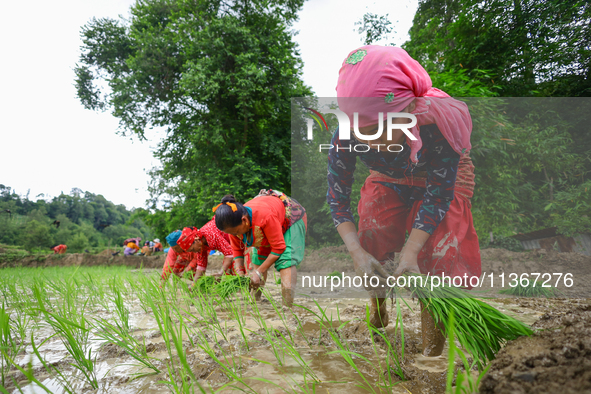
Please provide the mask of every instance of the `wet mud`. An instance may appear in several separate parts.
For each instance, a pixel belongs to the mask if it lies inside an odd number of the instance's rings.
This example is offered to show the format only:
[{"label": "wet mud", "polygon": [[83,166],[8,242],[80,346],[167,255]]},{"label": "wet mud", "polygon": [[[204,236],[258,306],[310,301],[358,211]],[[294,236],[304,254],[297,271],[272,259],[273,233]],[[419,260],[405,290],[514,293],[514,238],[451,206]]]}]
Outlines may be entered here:
[{"label": "wet mud", "polygon": [[581,300],[582,305],[564,305],[542,315],[533,327],[539,330],[537,334],[529,338],[523,337],[511,342],[499,352],[481,383],[480,393],[591,393],[591,304]]},{"label": "wet mud", "polygon": [[[226,329],[226,338],[210,336],[205,337],[218,359],[237,368],[255,392],[275,393],[292,392],[294,383],[305,385],[303,367],[287,354],[277,355],[267,336],[288,338],[302,358],[317,375],[317,383],[307,386],[310,391],[336,393],[364,393],[368,390],[357,386],[363,382],[359,374],[338,352],[337,339],[348,345],[350,351],[359,354],[354,359],[360,372],[376,392],[403,393],[445,393],[448,364],[447,356],[448,344],[444,344],[442,355],[438,357],[424,357],[420,307],[416,301],[408,300],[401,304],[402,334],[390,299],[385,302],[390,324],[378,330],[380,334],[372,333],[367,324],[370,301],[364,290],[316,294],[317,289],[303,288],[299,278],[292,312],[284,309],[284,318],[280,317],[269,300],[264,295],[258,305],[269,331],[263,330],[247,309],[244,314],[244,327],[249,349],[244,344],[239,327],[229,311],[221,307],[217,311],[217,319]],[[538,331],[530,338],[523,337],[509,343],[500,351],[481,381],[480,393],[591,393],[591,300],[579,298],[560,298],[554,299],[514,298],[498,295],[498,288],[492,288],[487,294],[496,298],[485,300],[503,312],[533,326]],[[57,367],[73,379],[76,393],[170,393],[170,388],[158,382],[169,378],[167,368],[170,358],[166,345],[151,312],[147,313],[136,299],[125,304],[129,309],[133,337],[146,342],[146,350],[162,374],[134,378],[141,370],[125,351],[116,345],[99,341],[93,345],[99,387],[96,391],[75,376],[80,374],[71,366],[67,351],[57,338],[50,339],[38,349],[46,362]],[[545,269],[549,272],[572,272],[582,280],[591,279],[587,273],[591,268],[591,257],[571,253],[559,254],[553,251],[517,253],[493,249],[482,251],[484,273],[528,272]],[[242,387],[233,384],[221,365],[195,345],[201,338],[185,336],[182,344],[191,369],[203,387],[219,389],[227,385],[222,392],[232,392]],[[44,261],[20,261],[22,266],[40,267],[58,265],[117,265],[161,269],[164,262],[163,256],[138,257],[75,255],[49,257]],[[353,274],[344,246],[308,252],[297,275],[311,274],[321,276],[336,270]],[[16,360],[23,367],[29,365],[42,383],[57,393],[62,392],[55,379],[48,375],[33,353],[30,345]],[[9,375],[28,393],[43,391],[29,383],[22,373],[12,370]],[[400,362],[404,377],[398,376],[385,362],[390,345]],[[282,303],[281,286],[268,279],[267,287],[276,306]],[[195,316],[187,323],[194,327],[212,324],[192,307],[186,309]],[[333,336],[316,318],[321,309],[332,321]],[[49,329],[35,331],[35,342],[41,343],[53,334]],[[113,314],[99,308],[88,312],[90,316],[108,319]],[[396,384],[387,390],[381,389],[377,382],[385,379]],[[18,392],[10,383],[6,388],[11,393]],[[209,269],[217,267],[218,262],[214,257]],[[456,359],[456,372],[462,371]]]}]

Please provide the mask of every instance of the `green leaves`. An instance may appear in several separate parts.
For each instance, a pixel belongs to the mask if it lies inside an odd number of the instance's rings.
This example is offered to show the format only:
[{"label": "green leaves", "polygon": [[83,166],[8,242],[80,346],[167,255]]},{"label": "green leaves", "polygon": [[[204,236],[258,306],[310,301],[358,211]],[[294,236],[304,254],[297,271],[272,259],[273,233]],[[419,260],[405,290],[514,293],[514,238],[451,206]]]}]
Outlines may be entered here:
[{"label": "green leaves", "polygon": [[[126,22],[103,19],[92,21],[83,28],[84,43],[76,80],[80,100],[90,109],[110,108],[119,119],[122,133],[133,133],[142,138],[147,127],[163,127],[167,132],[154,154],[163,165],[151,171],[154,179],[150,187],[152,198],[150,209],[157,216],[147,219],[162,235],[180,224],[203,222],[211,217],[211,209],[225,193],[233,193],[240,200],[249,200],[262,188],[274,187],[289,194],[289,152],[290,125],[289,98],[310,95],[311,91],[301,81],[301,63],[289,29],[304,1],[280,1],[228,2],[205,0],[175,2],[147,1],[132,6],[132,18]],[[106,95],[91,87],[109,85],[110,93]]]},{"label": "green leaves", "polygon": [[[588,96],[590,87],[589,82],[584,76],[589,66],[589,46],[591,11],[588,3],[576,2],[521,0],[517,1],[495,0],[484,2],[471,1],[465,2],[453,1],[428,0],[420,2],[410,33],[411,38],[403,47],[432,73],[462,69],[466,69],[472,78],[505,96]],[[479,75],[475,70],[489,70],[489,75]]]}]

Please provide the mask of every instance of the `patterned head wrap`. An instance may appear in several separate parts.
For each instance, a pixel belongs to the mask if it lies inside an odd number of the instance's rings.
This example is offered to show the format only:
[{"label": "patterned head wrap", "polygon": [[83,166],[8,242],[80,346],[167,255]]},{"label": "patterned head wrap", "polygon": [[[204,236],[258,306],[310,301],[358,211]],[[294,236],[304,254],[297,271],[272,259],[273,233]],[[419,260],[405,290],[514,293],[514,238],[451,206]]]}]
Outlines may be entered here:
[{"label": "patterned head wrap", "polygon": [[185,252],[189,249],[194,242],[197,237],[201,238],[203,236],[197,228],[193,227],[185,227],[182,232],[178,240],[177,239],[177,243]]},{"label": "patterned head wrap", "polygon": [[177,230],[171,233],[165,238],[167,242],[171,247],[177,245],[177,242],[182,232],[179,230]]},{"label": "patterned head wrap", "polygon": [[[358,127],[365,127],[384,122],[387,112],[400,112],[414,101],[416,107],[411,113],[417,117],[417,124],[409,130],[417,140],[406,139],[411,148],[411,161],[417,162],[416,154],[423,144],[419,133],[419,126],[435,123],[454,150],[461,156],[471,149],[470,136],[472,129],[472,121],[466,104],[452,98],[444,92],[432,87],[432,82],[426,70],[404,50],[396,47],[371,45],[361,47],[351,52],[342,64],[336,88],[339,108],[348,115],[353,127],[354,113],[358,113]],[[382,119],[378,119],[379,112],[383,114]]]}]

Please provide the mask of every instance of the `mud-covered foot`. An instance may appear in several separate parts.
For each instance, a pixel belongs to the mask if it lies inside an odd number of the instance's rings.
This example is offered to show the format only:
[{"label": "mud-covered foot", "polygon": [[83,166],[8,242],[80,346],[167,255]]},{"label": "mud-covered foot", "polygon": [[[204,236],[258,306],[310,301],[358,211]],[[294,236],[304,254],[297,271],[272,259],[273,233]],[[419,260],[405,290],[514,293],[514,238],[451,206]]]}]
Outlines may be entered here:
[{"label": "mud-covered foot", "polygon": [[428,310],[421,303],[421,318],[423,346],[423,355],[427,357],[436,357],[441,355],[443,350],[446,339],[442,332],[442,327],[437,325]]},{"label": "mud-covered foot", "polygon": [[262,294],[262,290],[260,288],[252,291],[252,295],[253,295],[256,302],[259,302],[261,299]]},{"label": "mud-covered foot", "polygon": [[284,287],[282,287],[282,297],[283,305],[289,308],[291,308],[293,304],[294,297],[294,293],[293,289],[289,289]]},{"label": "mud-covered foot", "polygon": [[386,304],[386,299],[382,298],[371,298],[370,317],[370,324],[377,328],[381,328],[386,327],[389,323],[389,317]]}]

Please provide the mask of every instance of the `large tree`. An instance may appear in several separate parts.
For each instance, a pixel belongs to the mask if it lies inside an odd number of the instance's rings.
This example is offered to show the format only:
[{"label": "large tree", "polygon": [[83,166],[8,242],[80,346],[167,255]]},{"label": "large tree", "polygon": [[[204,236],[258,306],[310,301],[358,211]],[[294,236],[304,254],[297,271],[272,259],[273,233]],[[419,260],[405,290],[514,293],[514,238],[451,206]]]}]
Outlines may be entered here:
[{"label": "large tree", "polygon": [[403,47],[432,72],[464,68],[475,78],[481,77],[475,70],[486,70],[495,75],[486,82],[498,86],[501,96],[591,96],[591,6],[588,1],[574,0],[489,0],[483,1],[435,0],[421,0],[410,32],[410,39]]},{"label": "large tree", "polygon": [[131,16],[128,20],[94,19],[82,28],[83,47],[80,61],[76,68],[78,96],[87,109],[110,110],[120,121],[120,133],[143,137],[147,128],[154,127],[165,129],[165,136],[154,153],[163,165],[152,171],[152,213],[149,217],[161,234],[183,225],[198,224],[211,216],[211,207],[226,193],[234,193],[240,200],[252,197],[261,188],[276,188],[290,193],[290,97],[312,94],[301,80],[301,61],[290,28],[305,0],[139,0],[131,9]]}]

